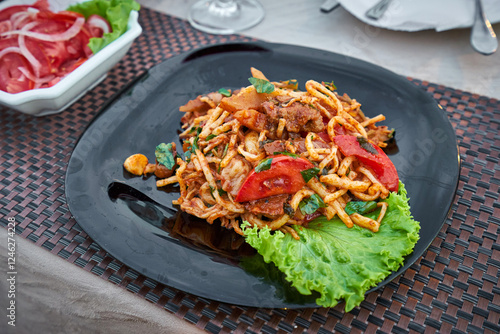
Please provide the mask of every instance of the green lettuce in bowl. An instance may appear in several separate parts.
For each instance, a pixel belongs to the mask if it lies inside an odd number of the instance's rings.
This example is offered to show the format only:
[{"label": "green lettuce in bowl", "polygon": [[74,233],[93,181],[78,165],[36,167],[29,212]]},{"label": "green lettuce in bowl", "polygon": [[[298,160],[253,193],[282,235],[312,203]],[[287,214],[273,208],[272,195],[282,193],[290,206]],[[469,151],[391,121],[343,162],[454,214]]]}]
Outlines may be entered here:
[{"label": "green lettuce in bowl", "polygon": [[140,7],[139,3],[133,0],[92,0],[75,4],[68,7],[67,10],[80,13],[87,18],[95,14],[105,18],[110,24],[112,31],[104,34],[103,38],[91,38],[89,44],[90,49],[92,50],[94,54],[121,36],[126,31],[131,11],[139,11]]}]

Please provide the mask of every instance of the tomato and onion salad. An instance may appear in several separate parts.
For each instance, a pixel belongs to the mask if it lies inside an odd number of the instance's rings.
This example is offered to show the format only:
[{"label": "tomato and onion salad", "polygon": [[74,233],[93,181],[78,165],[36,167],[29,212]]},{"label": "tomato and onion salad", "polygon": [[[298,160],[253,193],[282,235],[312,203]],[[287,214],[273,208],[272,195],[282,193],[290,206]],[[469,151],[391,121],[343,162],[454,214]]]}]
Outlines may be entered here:
[{"label": "tomato and onion salad", "polygon": [[91,38],[100,38],[111,30],[110,22],[98,15],[91,15],[86,19],[82,14],[70,11],[52,12],[46,0],[41,0],[31,5],[19,5],[8,7],[0,11],[0,90],[13,94],[33,89],[51,87],[87,60],[93,53],[88,45]]}]

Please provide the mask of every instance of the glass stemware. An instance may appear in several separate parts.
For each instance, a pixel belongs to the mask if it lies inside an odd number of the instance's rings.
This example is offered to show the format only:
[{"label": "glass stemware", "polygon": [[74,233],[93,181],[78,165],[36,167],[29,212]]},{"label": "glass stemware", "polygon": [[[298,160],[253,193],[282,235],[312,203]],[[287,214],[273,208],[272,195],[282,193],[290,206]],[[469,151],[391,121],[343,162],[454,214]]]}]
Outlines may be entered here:
[{"label": "glass stemware", "polygon": [[192,5],[188,14],[188,19],[192,26],[202,31],[214,34],[230,34],[250,28],[262,21],[265,15],[264,7],[256,0],[200,0]]}]

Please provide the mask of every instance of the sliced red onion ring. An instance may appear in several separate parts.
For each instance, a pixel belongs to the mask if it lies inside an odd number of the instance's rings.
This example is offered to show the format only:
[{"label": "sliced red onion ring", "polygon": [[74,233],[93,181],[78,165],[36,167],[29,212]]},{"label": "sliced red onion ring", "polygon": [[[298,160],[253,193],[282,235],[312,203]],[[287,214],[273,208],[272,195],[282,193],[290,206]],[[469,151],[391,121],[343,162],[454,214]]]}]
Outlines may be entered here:
[{"label": "sliced red onion ring", "polygon": [[25,20],[32,20],[36,18],[37,13],[39,13],[39,10],[35,8],[31,7],[30,7],[23,11],[17,12],[12,14],[10,18],[10,22],[12,23],[12,30],[18,29],[22,28],[23,24],[29,23]]},{"label": "sliced red onion ring", "polygon": [[98,15],[93,14],[95,15],[92,15],[88,18],[87,23],[90,27],[94,27],[98,28],[102,30],[104,34],[110,32],[111,30],[109,24],[105,19]]},{"label": "sliced red onion ring", "polygon": [[[77,35],[80,31],[82,27],[85,22],[85,18],[81,17],[78,17],[70,28],[69,28],[64,32],[56,34],[47,34],[29,31],[33,27],[26,29],[29,24],[24,27],[20,30],[16,30],[0,34],[0,36],[17,35],[21,36],[25,36],[36,39],[53,42],[69,40],[71,38]],[[31,23],[37,23],[36,21]]]},{"label": "sliced red onion ring", "polygon": [[51,74],[41,78],[37,77],[30,72],[27,68],[23,67],[18,67],[18,69],[25,77],[34,82],[36,83],[34,84],[40,84],[40,85],[48,82],[54,79],[55,77],[55,75]]},{"label": "sliced red onion ring", "polygon": [[0,59],[5,55],[9,53],[17,53],[22,55],[21,49],[18,47],[13,46],[11,47],[6,48],[1,51],[0,52]]},{"label": "sliced red onion ring", "polygon": [[0,31],[9,31],[13,29],[12,26],[12,24],[10,20],[7,20],[0,22]]},{"label": "sliced red onion ring", "polygon": [[27,9],[27,13],[28,11],[31,15],[33,17],[38,13],[41,11],[37,8],[32,7],[28,7]]},{"label": "sliced red onion ring", "polygon": [[24,11],[23,12],[19,12],[12,14],[10,18],[10,22],[12,23],[12,28],[13,30],[21,28],[24,20],[29,19],[30,15],[28,12]]},{"label": "sliced red onion ring", "polygon": [[40,72],[41,64],[33,55],[28,49],[25,43],[25,39],[23,35],[19,35],[18,41],[21,52],[28,61],[32,67],[35,74],[38,78]]}]

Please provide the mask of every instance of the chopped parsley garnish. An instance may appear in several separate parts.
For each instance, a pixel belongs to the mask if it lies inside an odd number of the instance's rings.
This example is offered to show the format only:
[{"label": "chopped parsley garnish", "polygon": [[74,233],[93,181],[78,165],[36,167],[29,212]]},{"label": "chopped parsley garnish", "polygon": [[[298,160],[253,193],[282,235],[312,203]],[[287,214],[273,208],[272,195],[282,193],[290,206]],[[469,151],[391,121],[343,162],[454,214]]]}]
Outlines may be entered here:
[{"label": "chopped parsley garnish", "polygon": [[299,203],[299,207],[301,211],[304,215],[311,214],[312,214],[318,210],[319,208],[326,207],[325,203],[324,202],[321,197],[317,194],[314,194],[309,197],[305,199],[304,199]]},{"label": "chopped parsley garnish", "polygon": [[[226,144],[224,148],[223,154],[222,155],[221,160],[225,158],[224,157],[226,156],[228,150],[229,144]],[[218,171],[216,172],[220,173],[221,169],[221,165],[219,163]]]},{"label": "chopped parsley garnish", "polygon": [[286,201],[283,205],[283,209],[286,214],[292,217],[295,215],[295,212],[292,206],[287,202]]},{"label": "chopped parsley garnish", "polygon": [[202,129],[201,127],[192,127],[189,132],[191,133],[192,132],[196,131],[196,135],[192,143],[190,141],[186,140],[185,142],[188,141],[189,145],[186,152],[184,154],[185,157],[188,162],[191,158],[191,154],[195,154],[196,149],[199,149],[198,143],[199,139],[199,134],[201,133]]},{"label": "chopped parsley garnish", "polygon": [[197,143],[198,143],[199,138],[200,137],[196,136],[193,141],[191,148],[192,153],[195,153],[195,150],[199,149],[199,147]]},{"label": "chopped parsley garnish", "polygon": [[282,152],[275,152],[272,154],[277,155],[285,155],[295,158],[299,157],[298,155],[290,152],[284,151],[280,151]]},{"label": "chopped parsley garnish", "polygon": [[294,90],[297,90],[298,88],[298,81],[295,79],[289,79],[291,80],[281,81],[281,83],[284,87],[283,88]]},{"label": "chopped parsley garnish", "polygon": [[226,144],[224,148],[223,154],[221,158],[222,160],[226,155],[228,150],[229,144]]},{"label": "chopped parsley garnish", "polygon": [[228,90],[224,88],[221,88],[217,91],[224,96],[229,97],[233,94]]},{"label": "chopped parsley garnish", "polygon": [[191,152],[194,153],[196,149],[199,149],[198,143],[199,139],[199,134],[201,133],[202,129],[201,127],[197,127],[196,129],[196,133],[197,133],[194,139],[193,140],[192,145],[190,147]]},{"label": "chopped parsley garnish", "polygon": [[248,79],[253,86],[254,86],[258,94],[259,93],[266,93],[268,94],[274,92],[275,86],[267,80],[251,77]]},{"label": "chopped parsley garnish", "polygon": [[337,89],[337,88],[334,83],[333,81],[329,82],[322,82],[322,83],[325,87],[331,91],[333,91]]},{"label": "chopped parsley garnish", "polygon": [[351,201],[346,204],[345,210],[348,215],[350,215],[356,212],[360,214],[365,214],[373,211],[378,208],[377,207],[377,202],[373,201],[366,202],[362,201]]},{"label": "chopped parsley garnish", "polygon": [[307,169],[300,172],[305,182],[308,183],[309,181],[310,180],[319,173],[320,169],[316,167],[312,167],[314,168]]},{"label": "chopped parsley garnish", "polygon": [[255,167],[255,172],[258,173],[265,170],[269,170],[271,166],[272,162],[272,158],[268,158],[263,160]]},{"label": "chopped parsley garnish", "polygon": [[191,156],[192,154],[190,150],[186,150],[188,151],[184,152],[184,156],[187,163],[188,162],[191,160]]},{"label": "chopped parsley garnish", "polygon": [[213,197],[213,192],[217,190],[217,191],[219,194],[221,196],[225,194],[226,194],[228,193],[224,190],[220,188],[215,188],[209,185],[210,190],[211,190],[212,195]]},{"label": "chopped parsley garnish", "polygon": [[368,152],[374,154],[374,155],[378,155],[378,152],[373,146],[366,138],[362,136],[358,136],[357,139],[357,140],[361,147],[362,148]]}]

